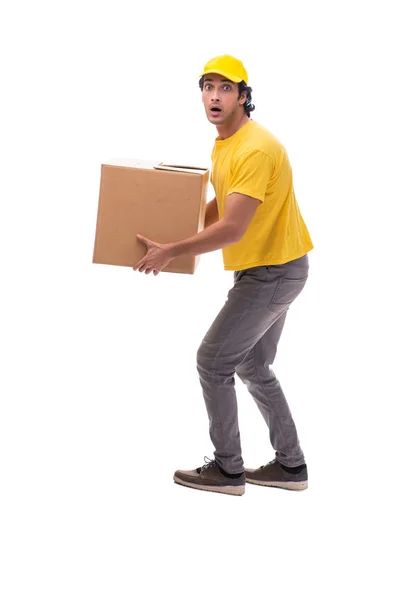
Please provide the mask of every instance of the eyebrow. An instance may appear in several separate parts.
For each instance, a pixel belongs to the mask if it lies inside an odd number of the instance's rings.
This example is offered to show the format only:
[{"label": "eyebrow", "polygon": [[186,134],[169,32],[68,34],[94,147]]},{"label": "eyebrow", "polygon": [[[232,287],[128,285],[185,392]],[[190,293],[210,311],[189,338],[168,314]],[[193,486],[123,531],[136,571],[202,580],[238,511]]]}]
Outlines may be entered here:
[{"label": "eyebrow", "polygon": [[[227,79],[223,79],[222,78],[221,83],[224,82],[234,83],[231,80]],[[208,79],[204,79],[204,83],[207,82],[214,82],[214,79],[206,78]]]}]

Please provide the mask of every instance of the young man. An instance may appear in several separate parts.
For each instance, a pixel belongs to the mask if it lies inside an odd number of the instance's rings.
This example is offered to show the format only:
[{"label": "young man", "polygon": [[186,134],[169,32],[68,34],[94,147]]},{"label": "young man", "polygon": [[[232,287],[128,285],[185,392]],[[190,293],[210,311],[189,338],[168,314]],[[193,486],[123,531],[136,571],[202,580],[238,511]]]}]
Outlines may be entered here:
[{"label": "young man", "polygon": [[[213,58],[205,67],[199,82],[207,119],[216,126],[218,133],[212,155],[212,182],[216,196],[207,206],[205,229],[191,238],[170,244],[160,244],[138,235],[148,248],[146,255],[133,269],[157,275],[172,258],[187,253],[196,255],[223,248],[224,269],[234,271],[234,286],[230,289],[226,302],[205,336],[197,352],[197,367],[209,418],[209,433],[215,449],[213,460],[192,471],[175,471],[174,482],[197,489],[239,495],[244,494],[245,482],[303,491],[308,485],[307,468],[289,407],[279,383],[270,367],[273,363],[289,307],[304,287],[308,276],[308,252],[314,247],[298,206],[293,187],[291,166],[285,148],[269,131],[250,118],[253,107],[247,73],[241,61],[228,55]],[[269,428],[271,444],[275,450],[275,459],[258,469],[243,469],[234,377],[236,372],[256,402]]]}]

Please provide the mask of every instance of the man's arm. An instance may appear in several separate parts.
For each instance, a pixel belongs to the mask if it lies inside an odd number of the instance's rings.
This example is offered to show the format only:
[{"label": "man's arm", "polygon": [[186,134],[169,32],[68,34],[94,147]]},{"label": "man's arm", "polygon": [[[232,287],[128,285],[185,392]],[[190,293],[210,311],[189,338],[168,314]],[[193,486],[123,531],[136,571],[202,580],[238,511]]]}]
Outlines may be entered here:
[{"label": "man's arm", "polygon": [[187,239],[181,241],[165,244],[173,258],[186,254],[193,255],[198,255],[210,252],[232,244],[238,241],[237,229],[225,221],[221,220],[211,225],[204,230]]},{"label": "man's arm", "polygon": [[218,206],[217,205],[216,198],[207,203],[206,208],[204,227],[204,229],[208,228],[211,225],[215,223],[219,220]]},{"label": "man's arm", "polygon": [[[173,258],[186,254],[197,255],[207,253],[230,245],[239,242],[245,233],[260,203],[258,199],[236,193],[228,195],[226,204],[224,217],[217,222],[210,225],[201,232],[191,237],[184,240],[168,244],[166,244]],[[211,208],[208,211],[210,222],[211,216],[215,216],[215,209],[210,201]]]}]

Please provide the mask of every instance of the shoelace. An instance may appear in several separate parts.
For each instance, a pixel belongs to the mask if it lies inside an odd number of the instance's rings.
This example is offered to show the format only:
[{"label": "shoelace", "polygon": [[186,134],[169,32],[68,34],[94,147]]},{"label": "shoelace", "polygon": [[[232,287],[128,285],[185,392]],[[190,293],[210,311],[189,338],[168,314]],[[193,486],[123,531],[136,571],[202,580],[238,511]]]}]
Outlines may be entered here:
[{"label": "shoelace", "polygon": [[201,472],[213,466],[214,466],[215,462],[216,462],[215,460],[211,460],[209,457],[205,456],[204,457],[205,463],[201,468]]}]

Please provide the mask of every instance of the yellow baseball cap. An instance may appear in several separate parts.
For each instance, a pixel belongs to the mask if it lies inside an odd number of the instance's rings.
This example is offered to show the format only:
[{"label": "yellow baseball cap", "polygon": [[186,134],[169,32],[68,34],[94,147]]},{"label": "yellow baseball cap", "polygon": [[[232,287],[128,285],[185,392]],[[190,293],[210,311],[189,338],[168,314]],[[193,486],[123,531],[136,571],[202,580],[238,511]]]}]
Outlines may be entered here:
[{"label": "yellow baseball cap", "polygon": [[207,74],[215,73],[226,77],[230,80],[237,83],[244,81],[247,86],[248,78],[248,74],[241,61],[233,56],[227,55],[221,55],[210,60],[205,66],[203,72],[199,75],[201,77]]}]

